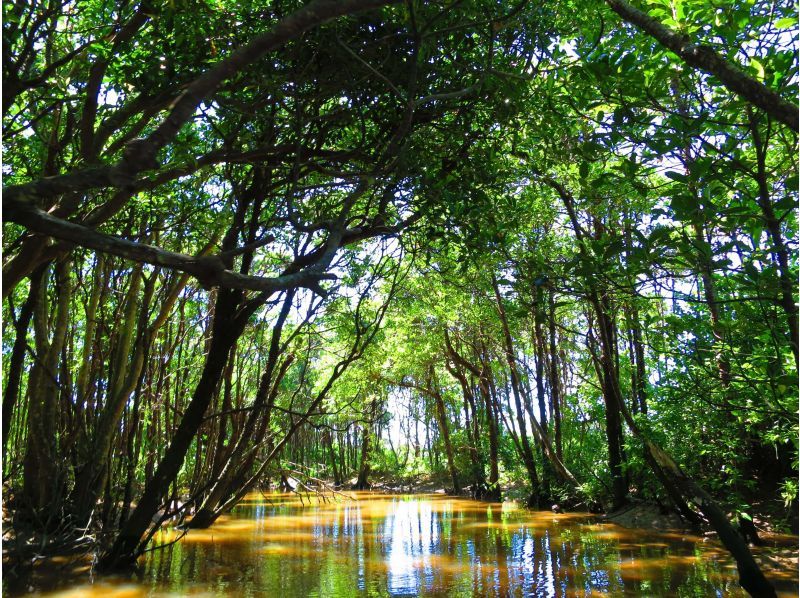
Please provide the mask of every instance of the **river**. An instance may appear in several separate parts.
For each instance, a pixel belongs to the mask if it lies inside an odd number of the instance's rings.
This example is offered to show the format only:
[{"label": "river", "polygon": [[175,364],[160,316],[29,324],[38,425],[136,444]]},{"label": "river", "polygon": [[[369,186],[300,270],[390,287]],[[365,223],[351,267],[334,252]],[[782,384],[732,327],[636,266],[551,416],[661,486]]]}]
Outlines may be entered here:
[{"label": "river", "polygon": [[[48,563],[24,587],[26,595],[70,597],[205,596],[255,597],[308,596],[637,596],[745,596],[737,584],[735,567],[729,556],[717,543],[683,533],[657,533],[622,528],[585,513],[557,514],[524,510],[511,503],[491,504],[437,495],[391,495],[351,492],[330,502],[300,501],[296,495],[254,494],[208,530],[194,530],[168,547],[143,556],[138,573],[123,576],[95,577],[85,562]],[[155,538],[158,543],[176,540],[175,531],[164,531]],[[796,586],[796,572],[783,572],[788,589]]]}]

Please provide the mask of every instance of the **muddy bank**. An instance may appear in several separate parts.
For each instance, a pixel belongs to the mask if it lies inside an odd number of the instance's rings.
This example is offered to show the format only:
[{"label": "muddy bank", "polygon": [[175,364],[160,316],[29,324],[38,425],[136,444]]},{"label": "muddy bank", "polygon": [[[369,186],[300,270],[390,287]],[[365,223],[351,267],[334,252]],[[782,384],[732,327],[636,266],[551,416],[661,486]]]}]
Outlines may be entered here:
[{"label": "muddy bank", "polygon": [[[753,556],[768,578],[777,583],[785,583],[793,579],[800,564],[798,557],[798,535],[780,532],[764,516],[754,516],[753,527],[757,533],[757,538],[746,536]],[[651,530],[658,532],[673,533],[689,536],[698,536],[705,542],[718,540],[717,534],[708,526],[692,527],[676,513],[666,511],[657,505],[649,503],[634,503],[614,512],[599,516],[600,520],[627,528]]]},{"label": "muddy bank", "polygon": [[666,511],[657,505],[650,503],[632,503],[620,509],[600,516],[601,520],[613,523],[628,528],[638,528],[651,529],[659,531],[677,530],[698,531],[693,529],[675,512]]}]

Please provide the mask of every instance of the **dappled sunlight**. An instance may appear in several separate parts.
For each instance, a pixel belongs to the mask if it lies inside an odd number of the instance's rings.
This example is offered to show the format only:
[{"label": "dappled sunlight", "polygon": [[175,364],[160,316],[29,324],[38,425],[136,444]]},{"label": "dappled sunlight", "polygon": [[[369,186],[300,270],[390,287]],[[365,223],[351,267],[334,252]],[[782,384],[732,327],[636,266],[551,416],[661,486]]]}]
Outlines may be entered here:
[{"label": "dappled sunlight", "polygon": [[48,596],[58,596],[62,598],[91,598],[95,597],[112,598],[136,598],[147,595],[146,588],[131,584],[122,584],[118,586],[103,583],[92,586],[85,586],[66,591],[53,594],[48,594]]},{"label": "dappled sunlight", "polygon": [[624,576],[631,579],[635,578],[644,580],[653,578],[661,572],[667,570],[681,570],[695,565],[698,561],[699,557],[691,555],[666,555],[666,556],[651,558],[637,558],[621,562],[617,567]]},{"label": "dappled sunlight", "polygon": [[666,531],[658,533],[659,537],[673,541],[701,542],[705,539],[701,536],[696,534],[692,534],[688,532],[672,531]]},{"label": "dappled sunlight", "polygon": [[800,302],[798,2],[742,0],[508,0],[3,0],[2,199],[0,340],[3,591],[5,595],[280,596],[740,596],[735,559],[750,594],[773,595],[771,580],[796,596],[797,536],[800,513]]},{"label": "dappled sunlight", "polygon": [[[75,578],[71,588],[64,579],[50,580],[50,587],[64,583],[64,590],[42,595],[63,597],[92,596],[262,596],[444,595],[645,596],[705,595],[746,596],[738,586],[735,565],[721,545],[687,534],[626,529],[614,524],[600,523],[589,513],[554,514],[548,511],[529,511],[511,503],[486,503],[437,495],[388,495],[359,492],[351,500],[301,505],[294,494],[251,494],[241,506],[207,530],[190,530],[180,541],[177,529],[160,532],[153,541],[160,544],[175,543],[142,558],[138,575],[128,578],[95,578],[94,585],[67,569],[66,577]],[[770,574],[789,597],[797,579],[797,572],[784,567]]]},{"label": "dappled sunlight", "polygon": [[296,556],[307,556],[317,551],[314,550],[293,545],[270,543],[268,543],[257,551],[265,554],[278,554]]}]

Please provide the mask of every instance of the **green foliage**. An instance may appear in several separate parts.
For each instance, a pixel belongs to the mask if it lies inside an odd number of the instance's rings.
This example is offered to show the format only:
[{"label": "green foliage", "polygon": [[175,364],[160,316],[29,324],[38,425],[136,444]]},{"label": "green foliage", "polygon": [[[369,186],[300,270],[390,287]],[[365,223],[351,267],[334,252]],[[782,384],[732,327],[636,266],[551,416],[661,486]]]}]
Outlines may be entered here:
[{"label": "green foliage", "polygon": [[[110,529],[126,520],[118,504],[134,505],[176,436],[192,439],[177,475],[162,492],[191,491],[201,500],[231,461],[262,481],[301,466],[305,475],[349,481],[368,466],[373,477],[433,476],[475,489],[486,484],[496,450],[502,484],[533,484],[556,500],[609,503],[615,478],[610,463],[615,441],[623,448],[622,474],[629,490],[648,499],[665,497],[645,458],[645,444],[628,429],[616,441],[607,433],[617,391],[637,430],[666,450],[686,472],[732,507],[779,496],[788,504],[797,499],[797,133],[732,91],[717,77],[689,66],[642,32],[620,22],[603,3],[403,3],[325,20],[230,71],[202,97],[146,167],[130,167],[136,144],[156,141],[189,87],[307,3],[206,1],[112,4],[87,0],[62,5],[4,2],[4,181],[12,198],[4,228],[3,379],[12,378],[4,472],[14,489],[29,486],[38,425],[47,424],[60,470],[58,501],[76,488],[103,421],[112,420],[103,523]],[[709,47],[748,76],[789,99],[796,97],[795,6],[784,2],[646,2],[651,18]],[[216,340],[237,328],[216,331],[214,307],[229,291],[195,270],[200,253],[219,257],[228,275],[282,283],[276,291],[236,290],[236,314],[247,314],[196,429],[179,432]],[[530,426],[545,418],[544,434],[579,487],[557,475]],[[41,303],[30,324],[16,328],[39,268],[43,266]],[[63,346],[54,351],[59,301],[72,286]],[[90,232],[117,243],[102,262],[83,247]],[[114,411],[110,382],[129,370],[137,374]],[[142,292],[126,304],[138,262],[143,264]],[[51,264],[70,256],[65,285]],[[34,207],[49,213],[49,225],[31,224]],[[175,268],[154,257],[160,248],[183,264]],[[64,226],[80,227],[84,240],[64,236]],[[534,447],[526,464],[524,440]]]}]

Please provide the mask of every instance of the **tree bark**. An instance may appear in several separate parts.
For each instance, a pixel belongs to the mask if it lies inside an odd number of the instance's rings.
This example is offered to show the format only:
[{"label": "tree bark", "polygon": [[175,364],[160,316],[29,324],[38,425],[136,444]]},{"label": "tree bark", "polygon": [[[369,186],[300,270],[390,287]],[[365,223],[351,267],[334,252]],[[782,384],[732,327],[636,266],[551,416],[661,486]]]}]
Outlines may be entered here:
[{"label": "tree bark", "polygon": [[370,487],[368,479],[370,471],[369,459],[370,441],[370,432],[367,427],[362,427],[362,438],[359,471],[354,489],[357,490],[368,490]]},{"label": "tree bark", "polygon": [[450,473],[453,486],[453,494],[460,494],[461,488],[458,477],[458,473],[455,464],[453,450],[451,442],[447,417],[444,402],[432,366],[429,371],[429,376],[428,386],[431,390],[436,406],[438,421],[445,447],[448,469]]},{"label": "tree bark", "polygon": [[668,454],[642,432],[622,402],[619,407],[632,433],[644,442],[647,451],[669,479],[681,492],[686,499],[695,503],[717,532],[722,543],[731,553],[736,561],[741,586],[753,596],[762,597],[776,596],[774,588],[766,579],[754,559],[746,543],[714,499],[679,467]]},{"label": "tree bark", "polygon": [[480,368],[467,360],[456,351],[449,339],[449,335],[445,331],[445,340],[450,354],[454,361],[471,372],[478,381],[478,391],[484,403],[485,416],[489,435],[489,476],[486,491],[483,498],[489,501],[500,501],[502,493],[499,487],[499,447],[498,416],[493,404],[490,387],[491,370],[483,357],[479,353],[478,358],[481,364]]},{"label": "tree bark", "polygon": [[63,261],[56,264],[55,273],[58,300],[55,309],[52,340],[48,341],[46,284],[42,284],[39,289],[40,294],[34,314],[34,324],[36,339],[37,359],[29,380],[28,444],[24,462],[24,477],[23,496],[32,512],[47,522],[58,515],[60,505],[56,504],[61,498],[61,473],[57,467],[58,460],[57,417],[56,408],[60,382],[57,376],[59,359],[66,337],[72,288],[68,270],[69,262]]},{"label": "tree bark", "polygon": [[400,0],[314,0],[280,21],[269,31],[258,36],[209,69],[192,81],[171,105],[170,113],[147,138],[134,140],[128,144],[119,163],[112,166],[97,166],[66,174],[43,178],[30,183],[8,187],[3,190],[4,208],[6,199],[31,201],[38,197],[54,196],[70,192],[83,192],[99,188],[124,188],[133,184],[135,174],[159,167],[155,155],[174,140],[185,123],[190,119],[201,102],[216,91],[221,84],[230,79],[268,53],[301,36],[305,31],[338,17],[381,7]]},{"label": "tree bark", "polygon": [[252,450],[248,451],[248,444],[260,444],[268,428],[272,405],[278,392],[278,387],[294,358],[288,357],[280,368],[277,367],[281,345],[280,341],[284,325],[291,309],[295,291],[289,291],[284,298],[282,307],[272,331],[267,361],[255,398],[242,428],[235,443],[228,452],[225,462],[219,473],[210,480],[211,487],[189,526],[196,528],[205,528],[212,524],[221,513],[220,508],[226,497],[230,496],[237,482],[244,480],[255,459],[256,452]]},{"label": "tree bark", "polygon": [[767,147],[762,141],[757,117],[750,110],[748,114],[756,152],[756,180],[758,187],[758,195],[757,202],[761,210],[765,224],[773,243],[772,253],[778,266],[780,285],[780,305],[786,314],[789,326],[789,338],[795,361],[798,366],[798,346],[800,342],[800,328],[798,320],[798,308],[793,296],[796,291],[797,276],[792,276],[789,260],[790,255],[781,231],[781,223],[775,214],[770,196],[766,170]]},{"label": "tree bark", "polygon": [[[471,471],[471,478],[473,486],[472,493],[473,497],[479,498],[483,495],[486,481],[485,477],[484,466],[480,458],[478,448],[480,441],[479,431],[477,426],[478,418],[475,402],[474,394],[467,378],[454,362],[452,366],[448,363],[446,367],[451,374],[458,380],[462,390],[466,420],[466,428],[468,444],[467,449],[470,457]],[[448,355],[453,358],[448,349]]]},{"label": "tree bark", "polygon": [[[504,351],[509,372],[512,393],[514,397],[516,415],[519,432],[520,455],[526,468],[531,486],[531,491],[527,503],[529,507],[538,507],[539,497],[541,490],[539,483],[534,456],[530,446],[525,418],[526,411],[522,403],[522,394],[512,339],[505,310],[499,290],[499,286],[496,278],[493,273],[492,280],[497,310],[501,325],[504,344]],[[531,413],[532,422],[535,419]]]},{"label": "tree bark", "polygon": [[[100,416],[93,440],[84,456],[85,463],[76,476],[76,482],[72,498],[78,525],[85,525],[87,519],[94,508],[98,497],[106,485],[109,469],[112,441],[131,393],[135,389],[143,364],[143,348],[137,347],[133,352],[133,359],[129,362],[131,355],[131,345],[137,320],[137,311],[142,274],[142,268],[139,264],[133,272],[119,323],[120,329],[114,354],[110,364],[111,374],[109,385],[108,399]],[[142,309],[147,312],[148,306],[142,304]],[[140,335],[145,331],[139,330]]]},{"label": "tree bark", "polygon": [[655,19],[623,0],[606,0],[607,4],[625,21],[642,30],[681,58],[686,64],[707,74],[717,77],[726,88],[790,127],[797,132],[799,122],[797,105],[785,99],[774,91],[743,72],[737,65],[732,64],[719,55],[712,47],[692,43],[687,36],[674,32]]},{"label": "tree bark", "polygon": [[141,552],[143,539],[162,500],[183,464],[185,456],[203,419],[228,359],[229,352],[243,331],[246,319],[236,315],[241,295],[240,291],[220,290],[217,295],[211,345],[200,379],[169,446],[152,477],[148,482],[136,507],[122,528],[113,545],[100,559],[99,568],[105,570],[132,566]]},{"label": "tree bark", "polygon": [[557,348],[555,302],[555,292],[551,289],[548,294],[549,310],[548,318],[549,322],[549,340],[550,362],[549,382],[551,397],[551,408],[554,433],[555,450],[558,460],[563,462],[563,455],[561,421],[561,389],[559,373],[559,358]]},{"label": "tree bark", "polygon": [[[670,483],[666,486],[667,492],[671,491],[670,486],[678,488],[685,499],[694,502],[708,519],[719,535],[722,542],[735,558],[742,587],[754,596],[772,597],[776,595],[773,587],[766,579],[753,558],[747,545],[728,520],[723,511],[707,493],[681,470],[668,454],[644,435],[626,407],[618,386],[618,379],[613,377],[608,380],[617,389],[610,394],[617,400],[617,406],[633,435],[644,442],[650,464],[655,463],[658,467],[653,469],[660,479],[667,479]],[[577,219],[571,194],[557,181],[544,176],[545,182],[557,191],[563,200],[579,243],[580,251],[585,254],[583,230]],[[662,470],[661,476],[656,469]]]},{"label": "tree bark", "polygon": [[6,448],[15,406],[19,395],[21,378],[23,370],[25,353],[28,341],[27,336],[28,330],[39,296],[44,268],[32,275],[28,295],[21,308],[14,326],[15,332],[15,338],[9,363],[9,372],[2,404],[2,440],[4,461],[6,461]]}]

